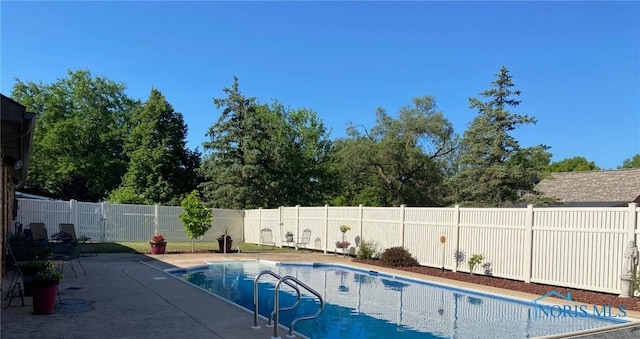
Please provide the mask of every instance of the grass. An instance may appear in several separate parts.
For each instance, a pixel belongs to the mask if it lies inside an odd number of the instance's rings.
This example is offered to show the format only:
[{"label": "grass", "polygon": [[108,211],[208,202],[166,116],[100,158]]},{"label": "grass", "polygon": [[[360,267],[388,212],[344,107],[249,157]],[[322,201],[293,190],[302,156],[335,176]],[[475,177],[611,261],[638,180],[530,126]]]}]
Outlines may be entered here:
[{"label": "grass", "polygon": [[[133,252],[142,253],[150,253],[150,245],[148,241],[143,241],[139,242],[123,242],[101,243],[94,243],[95,248],[97,253],[129,253]],[[270,246],[262,246],[255,244],[238,242],[241,252],[246,253],[275,252],[294,252],[295,248],[285,247],[282,248]],[[190,253],[192,250],[192,242],[168,242],[166,249],[167,253]],[[194,252],[212,252],[219,249],[217,241],[215,242],[195,242]],[[233,249],[237,249],[234,244]]]}]

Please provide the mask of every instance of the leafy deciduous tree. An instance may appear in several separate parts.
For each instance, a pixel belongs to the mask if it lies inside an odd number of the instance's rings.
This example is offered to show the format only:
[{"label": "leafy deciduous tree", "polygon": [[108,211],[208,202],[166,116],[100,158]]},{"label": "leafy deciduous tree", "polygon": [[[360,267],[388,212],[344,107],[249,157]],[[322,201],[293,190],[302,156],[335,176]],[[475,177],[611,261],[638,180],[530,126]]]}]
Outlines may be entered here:
[{"label": "leafy deciduous tree", "polygon": [[195,242],[196,239],[204,235],[212,226],[211,224],[213,219],[211,210],[207,208],[198,195],[198,191],[194,190],[182,200],[180,204],[183,209],[183,213],[179,215],[179,217],[185,229],[187,236],[192,239],[192,252],[194,252]]},{"label": "leafy deciduous tree", "polygon": [[420,98],[414,98],[412,104],[401,108],[398,119],[393,119],[381,108],[377,110],[377,124],[368,132],[360,132],[355,126],[350,125],[347,138],[336,143],[338,150],[338,162],[336,166],[340,169],[344,191],[334,202],[338,204],[365,204],[377,206],[384,206],[405,204],[410,205],[440,205],[444,203],[443,178],[443,158],[455,149],[455,140],[452,125],[436,108],[433,98],[427,96]]},{"label": "leafy deciduous tree", "polygon": [[628,159],[624,160],[622,165],[618,167],[619,169],[626,168],[640,168],[640,153],[638,154],[636,154],[632,157]]},{"label": "leafy deciduous tree", "polygon": [[551,163],[548,167],[549,172],[561,172],[582,171],[601,170],[593,161],[589,161],[584,157],[577,157],[567,158],[560,161]]},{"label": "leafy deciduous tree", "polygon": [[126,96],[124,84],[114,82],[104,77],[93,77],[88,70],[68,71],[68,76],[48,85],[40,83],[16,81],[12,91],[12,97],[23,104],[31,111],[38,113],[33,143],[33,154],[31,158],[28,187],[34,192],[41,192],[61,198],[94,201],[104,198],[107,193],[119,185],[121,176],[125,173],[128,161],[123,148],[124,138],[128,133],[130,112],[139,104]]}]

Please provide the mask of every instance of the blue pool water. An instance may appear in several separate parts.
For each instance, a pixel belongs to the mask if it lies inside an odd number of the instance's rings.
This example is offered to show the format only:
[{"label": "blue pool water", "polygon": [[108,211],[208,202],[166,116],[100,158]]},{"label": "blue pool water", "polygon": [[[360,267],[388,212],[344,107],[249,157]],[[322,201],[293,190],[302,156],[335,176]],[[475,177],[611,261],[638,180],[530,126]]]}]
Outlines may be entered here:
[{"label": "blue pool water", "polygon": [[[320,316],[314,320],[298,322],[295,331],[312,338],[524,338],[565,333],[608,326],[625,322],[624,318],[562,315],[552,309],[542,312],[532,303],[433,284],[417,280],[346,267],[341,265],[311,264],[281,264],[253,261],[233,261],[186,269],[171,270],[171,273],[190,283],[253,311],[253,280],[262,270],[269,269],[282,276],[291,275],[318,291],[325,299],[325,307]],[[261,278],[259,285],[259,313],[267,318],[273,309],[273,294],[276,279],[266,275]],[[301,315],[313,314],[318,310],[319,302],[315,296],[303,292],[303,301],[296,310],[281,312],[280,323],[288,327],[292,320]],[[281,307],[293,304],[297,297],[292,289],[284,287],[280,296]]]}]

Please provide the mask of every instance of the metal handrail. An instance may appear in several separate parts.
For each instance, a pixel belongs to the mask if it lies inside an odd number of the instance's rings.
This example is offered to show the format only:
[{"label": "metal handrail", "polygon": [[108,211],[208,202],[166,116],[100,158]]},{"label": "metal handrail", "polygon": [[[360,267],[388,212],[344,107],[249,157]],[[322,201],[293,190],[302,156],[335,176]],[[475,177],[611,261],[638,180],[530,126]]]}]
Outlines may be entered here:
[{"label": "metal handrail", "polygon": [[[280,280],[281,276],[272,271],[268,270],[264,270],[259,273],[254,279],[254,324],[251,328],[257,329],[262,328],[258,324],[258,280],[264,275],[270,275]],[[301,293],[298,287],[288,282],[285,283],[297,292],[297,300],[294,305],[282,310],[289,310],[297,307],[301,300]],[[274,313],[272,312],[270,318],[269,316],[268,325],[271,325],[272,318]],[[277,328],[277,322],[275,326]]]},{"label": "metal handrail", "polygon": [[293,330],[298,321],[314,319],[320,315],[324,307],[324,301],[321,295],[316,291],[296,278],[292,276],[283,276],[278,282],[275,287],[274,304],[274,334],[272,339],[280,338],[277,332],[278,332],[279,304],[279,293],[278,293],[281,283],[287,283],[289,279],[295,282],[317,297],[320,301],[320,306],[319,310],[315,314],[308,316],[302,316],[297,318],[293,320],[289,328],[288,337],[293,337]]}]

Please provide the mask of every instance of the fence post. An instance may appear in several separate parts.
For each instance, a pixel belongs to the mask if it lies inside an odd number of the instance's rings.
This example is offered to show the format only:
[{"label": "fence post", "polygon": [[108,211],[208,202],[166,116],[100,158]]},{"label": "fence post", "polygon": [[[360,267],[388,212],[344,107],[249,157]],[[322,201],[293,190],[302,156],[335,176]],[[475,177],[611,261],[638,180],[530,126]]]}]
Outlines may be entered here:
[{"label": "fence post", "polygon": [[[262,221],[262,207],[259,207],[258,210],[259,215],[258,220],[257,234],[258,236],[258,244],[261,244],[262,239],[261,239]],[[244,218],[243,219],[244,221]],[[272,234],[273,236],[273,233]]]},{"label": "fence post", "polygon": [[155,233],[153,234],[158,234],[159,226],[159,215],[158,217],[159,211],[159,207],[156,203],[156,205],[154,205],[154,225]]},{"label": "fence post", "polygon": [[360,235],[361,243],[365,238],[364,239],[363,224],[363,206],[361,203],[359,206],[359,219],[358,224],[360,231]]},{"label": "fence post", "polygon": [[406,205],[405,204],[401,204],[400,207],[400,214],[401,234],[401,246],[404,247],[405,247],[405,209]]},{"label": "fence post", "polygon": [[460,213],[460,206],[455,204],[454,208],[454,212],[453,227],[454,227],[452,241],[452,247],[456,256],[456,261],[454,266],[453,264],[453,272],[457,272],[458,266],[457,255],[459,252],[459,235]]},{"label": "fence post", "polygon": [[103,201],[100,205],[100,216],[102,227],[102,234],[101,241],[106,243],[107,239],[107,232],[106,228],[107,220],[105,212],[105,204]]},{"label": "fence post", "polygon": [[328,235],[329,215],[329,205],[326,204],[324,205],[325,209],[325,225],[324,240],[324,249],[323,253],[326,254],[327,254],[328,246]]},{"label": "fence post", "polygon": [[70,217],[69,222],[75,225],[75,227],[79,229],[80,227],[80,225],[78,225],[78,216],[77,205],[77,201],[72,199],[72,200],[69,201],[70,205]]},{"label": "fence post", "polygon": [[532,271],[533,265],[533,234],[534,212],[532,204],[528,204],[526,212],[525,229],[524,258],[524,272],[523,270],[524,278],[524,282],[529,283],[531,282]]},{"label": "fence post", "polygon": [[[296,233],[297,237],[300,237],[299,225],[300,225],[299,211],[300,205],[296,205],[295,207],[296,223]],[[296,250],[298,249],[297,244],[295,244],[295,248]],[[296,242],[298,242],[297,240]]]},{"label": "fence post", "polygon": [[625,246],[631,241],[636,241],[636,236],[635,238],[637,226],[637,216],[636,212],[637,204],[634,202],[632,202],[628,204],[628,211],[629,215],[627,219],[628,221],[627,228],[628,234],[628,238],[626,242],[625,241]]},{"label": "fence post", "polygon": [[280,243],[280,248],[284,247],[283,246],[283,241],[284,237],[283,230],[283,206],[281,206],[277,209],[279,209],[279,234],[278,238]]}]

